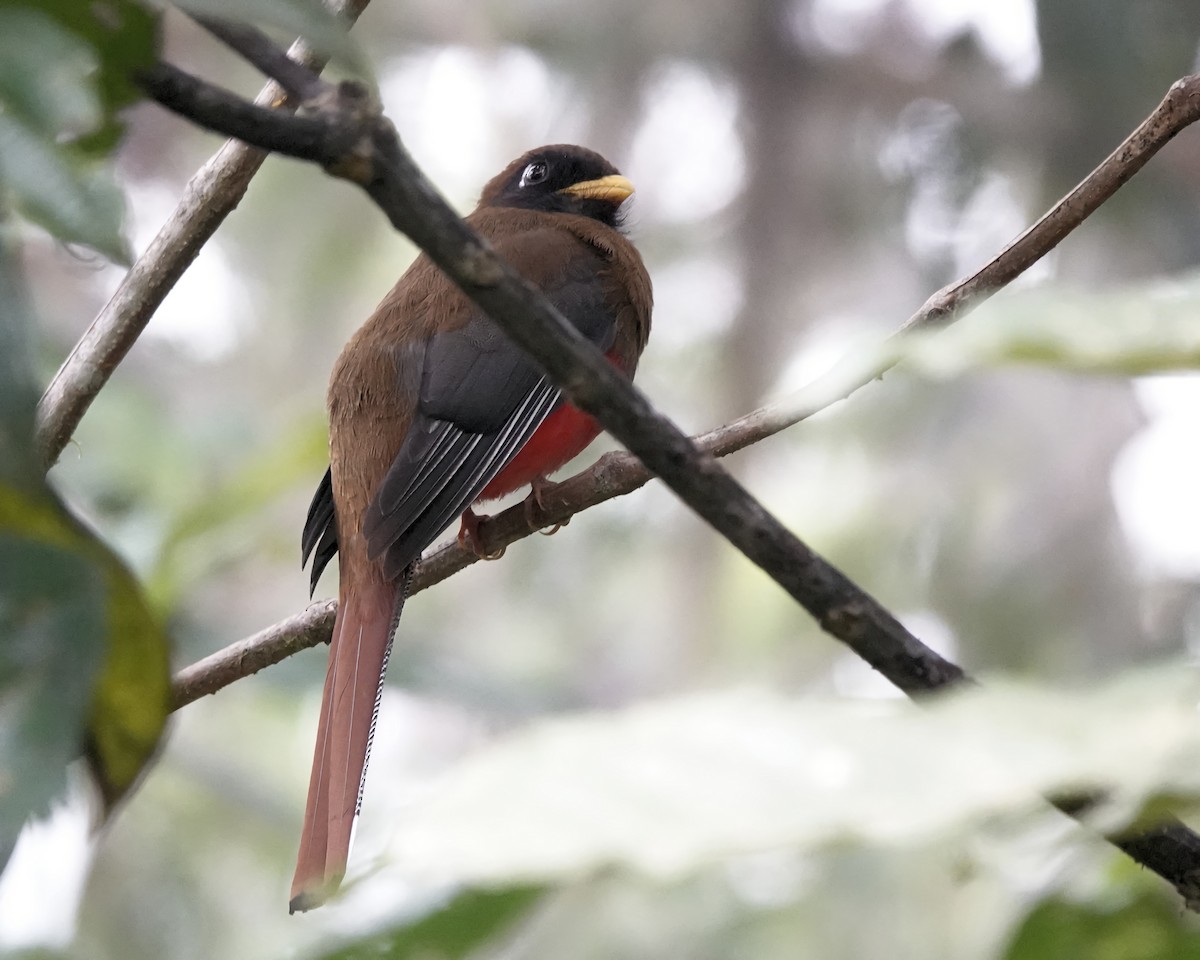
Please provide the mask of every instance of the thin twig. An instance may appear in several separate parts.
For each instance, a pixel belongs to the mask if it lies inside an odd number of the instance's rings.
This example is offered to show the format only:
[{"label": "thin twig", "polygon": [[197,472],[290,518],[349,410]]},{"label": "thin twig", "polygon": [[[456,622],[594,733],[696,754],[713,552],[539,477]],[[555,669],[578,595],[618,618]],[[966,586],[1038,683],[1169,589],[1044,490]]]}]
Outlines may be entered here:
[{"label": "thin twig", "polygon": [[278,83],[297,104],[302,104],[319,90],[319,77],[312,69],[285,53],[272,43],[264,43],[262,33],[239,23],[216,17],[194,16],[195,20],[209,32]]},{"label": "thin twig", "polygon": [[179,671],[173,679],[173,709],[177,709],[242,677],[250,675],[299,651],[328,641],[337,605],[333,599],[312,604],[303,612],[273,625]]},{"label": "thin twig", "polygon": [[1058,244],[1107,200],[1183,129],[1200,119],[1200,73],[1182,78],[1174,83],[1158,106],[1101,164],[1040,219],[1012,242],[990,262],[968,278],[951,285],[933,295],[904,325],[903,330],[941,324],[963,311],[972,309],[1017,277]]},{"label": "thin twig", "polygon": [[[1059,244],[1104,203],[1182,130],[1200,119],[1200,74],[1183,77],[1172,85],[1159,105],[1106,159],[1044,215],[978,271],[934,293],[892,336],[897,339],[910,331],[942,327],[966,315],[1010,283]],[[884,350],[865,364],[851,362],[834,368],[828,375],[752,414],[760,421],[760,429],[773,433],[797,423],[857,390],[894,367],[896,353]],[[757,432],[748,432],[748,444],[758,438]]]},{"label": "thin twig", "polygon": [[[154,313],[208,240],[241,199],[267,153],[241,142],[228,142],[190,179],[174,212],[123,279],[115,293],[72,350],[42,396],[37,413],[37,445],[47,470],[56,462],[89,407],[147,325]],[[280,84],[268,82],[254,101],[261,106],[280,104],[283,109],[292,109]],[[334,13],[353,23],[371,0],[338,0],[331,4]],[[325,59],[313,53],[303,41],[295,42],[287,56],[318,71]]]}]

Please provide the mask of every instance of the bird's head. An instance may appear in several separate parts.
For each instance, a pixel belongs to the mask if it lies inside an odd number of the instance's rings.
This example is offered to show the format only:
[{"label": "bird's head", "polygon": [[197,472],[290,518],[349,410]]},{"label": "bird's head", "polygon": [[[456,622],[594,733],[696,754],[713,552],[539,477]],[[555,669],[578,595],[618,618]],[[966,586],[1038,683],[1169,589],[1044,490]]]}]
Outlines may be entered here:
[{"label": "bird's head", "polygon": [[511,207],[549,212],[565,212],[587,216],[613,227],[620,227],[620,206],[634,191],[634,186],[610,163],[596,152],[574,145],[550,145],[530,151],[511,163],[485,186],[480,201],[480,207]]}]

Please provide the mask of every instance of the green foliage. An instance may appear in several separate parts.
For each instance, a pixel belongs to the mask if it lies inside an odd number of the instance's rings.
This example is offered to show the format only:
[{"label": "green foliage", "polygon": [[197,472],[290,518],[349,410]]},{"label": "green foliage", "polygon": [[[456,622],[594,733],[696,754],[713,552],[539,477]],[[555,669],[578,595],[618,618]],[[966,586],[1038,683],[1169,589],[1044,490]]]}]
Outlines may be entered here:
[{"label": "green foliage", "polygon": [[5,954],[6,960],[66,960],[67,954],[60,952],[47,949],[37,948],[32,949],[12,951]]},{"label": "green foliage", "polygon": [[118,262],[129,262],[130,255],[120,231],[123,212],[123,199],[108,170],[97,167],[65,148],[56,146],[51,138],[42,137],[19,121],[0,115],[0,161],[3,165],[3,184],[12,194],[19,211],[62,241],[86,244]]},{"label": "green foliage", "polygon": [[838,843],[906,843],[984,826],[998,816],[1030,816],[1045,810],[1043,796],[1086,794],[1105,797],[1086,816],[1098,829],[1119,829],[1163,793],[1180,800],[1200,796],[1200,780],[1192,760],[1200,746],[1200,731],[1195,723],[1196,679],[1178,667],[1132,676],[1085,693],[1001,683],[965,690],[922,707],[900,700],[881,703],[793,700],[757,693],[698,696],[603,714],[540,723],[480,751],[446,774],[406,811],[393,836],[392,858],[406,878],[481,883],[562,881],[616,865],[658,877],[683,875],[745,852],[787,849],[813,852]]},{"label": "green foliage", "polygon": [[[422,746],[418,790],[406,763],[375,762],[358,863],[371,862],[370,829],[384,821],[396,844],[383,869],[479,884],[424,917],[316,957],[459,957],[490,950],[514,957],[998,956],[1014,914],[1066,877],[1108,883],[1094,864],[1062,863],[1104,845],[1050,813],[1038,792],[1106,790],[1096,825],[1105,829],[1196,798],[1194,689],[1183,666],[1084,694],[1004,685],[920,710],[902,702],[834,703],[794,691],[827,690],[835,649],[785,600],[755,593],[758,582],[654,487],[584,516],[548,549],[533,541],[411,605],[392,676],[413,691],[401,735]],[[245,335],[241,368],[148,346],[150,361],[121,371],[121,391],[148,412],[131,417],[107,391],[79,441],[80,491],[145,548],[154,594],[205,650],[293,611],[305,590],[295,566],[295,528],[321,464],[323,434],[278,431],[289,401],[314,409],[343,325],[371,308],[349,277],[395,278],[394,249],[372,250],[341,197],[322,208],[315,177],[301,230],[279,230],[296,199],[256,190],[239,215],[265,224],[234,260],[260,327]],[[940,612],[964,662],[1021,664],[1013,649],[1036,644],[1069,676],[1117,673],[1133,658],[1155,655],[1131,627],[1119,646],[1090,628],[1089,610],[1123,627],[1120,600],[1161,615],[1161,600],[1135,583],[1129,556],[1057,527],[1029,489],[1061,491],[1075,503],[1108,482],[1108,458],[1058,470],[1017,442],[1027,419],[993,431],[986,416],[1018,402],[961,403],[976,377],[950,387],[922,385],[931,407],[915,409],[890,377],[883,402],[864,391],[856,422],[837,412],[785,439],[772,468],[738,466],[842,563],[849,544],[875,558],[864,583],[902,613]],[[455,82],[454,60],[482,74],[535,39],[577,118],[621,118],[628,128],[580,127],[600,141],[641,141],[640,119],[664,98],[638,79],[661,72],[668,54],[729,85],[752,130],[794,129],[804,151],[779,151],[777,138],[745,138],[745,193],[734,208],[795,221],[809,236],[777,231],[784,284],[747,274],[745,318],[731,322],[719,361],[695,363],[708,343],[672,348],[668,331],[688,328],[705,286],[666,282],[645,382],[698,428],[716,423],[712,397],[755,371],[745,346],[784,362],[800,332],[764,321],[803,289],[836,289],[836,310],[901,316],[916,285],[891,216],[899,196],[862,188],[884,131],[861,120],[895,112],[899,89],[877,104],[845,105],[879,85],[812,84],[805,98],[770,92],[751,22],[716,31],[711,16],[630,22],[618,5],[563,6],[561,20],[537,4],[503,5],[503,24],[473,6],[450,47],[443,23],[422,26],[418,7],[376,4],[376,35],[426,38],[392,63],[426,110]],[[368,881],[311,918],[282,915],[310,740],[288,680],[321,672],[318,652],[185,711],[171,754],[101,849],[72,956],[275,955],[309,955],[303,937],[364,927],[360,902],[382,899]],[[157,735],[165,702],[165,645],[130,574],[42,483],[28,440],[33,395],[6,339],[7,297],[0,290],[0,591],[0,773],[0,814],[15,820],[57,790],[64,762],[90,737],[113,794],[133,779]],[[117,141],[129,67],[153,55],[154,18],[127,0],[0,0],[0,159],[6,199],[63,239],[119,254],[120,198],[99,158]],[[1119,375],[1196,366],[1199,293],[1190,280],[1100,293],[1044,290],[1000,299],[947,334],[911,339],[900,358],[935,378],[1013,362]],[[1106,909],[1057,898],[1030,912],[1009,956],[1194,957],[1186,922],[1165,897]],[[701,270],[762,256],[708,221],[670,234],[655,217],[654,165],[643,156],[645,221],[637,226],[657,280],[698,253]],[[194,12],[242,17],[357,56],[314,0],[189,0]],[[926,68],[922,91],[1000,125],[989,134],[1023,155],[1022,136],[1049,136],[1025,111],[994,111],[996,85]],[[544,99],[529,70],[463,125],[469,85],[440,113],[505,150]],[[542,723],[528,714],[764,680],[787,692],[707,696]],[[475,724],[527,727],[461,760],[444,727],[451,700]],[[959,432],[976,467],[985,448],[1017,449],[975,489],[964,466],[936,461]],[[1040,862],[995,865],[996,824],[1031,832]],[[1151,230],[1120,237],[1122,255],[1182,245],[1150,206]],[[1055,420],[1058,435],[1091,435],[1102,421],[1065,390],[1054,411],[1084,410],[1079,421]],[[654,159],[676,179],[681,153],[707,178],[722,172],[684,141]],[[524,936],[571,899],[557,949]],[[788,163],[823,156],[844,178],[818,187]],[[1066,588],[1058,599],[1041,598],[1042,583],[1005,584],[1006,563]],[[860,208],[866,231],[840,238],[833,211]],[[1130,90],[1130,62],[1103,56],[1097,66]],[[1086,84],[1086,107],[1114,119],[1113,98]],[[978,543],[955,544],[953,523],[982,518]],[[857,460],[863,482],[889,509],[859,509]],[[493,162],[438,130],[459,161]],[[853,62],[844,52],[807,60],[814,73]],[[927,578],[972,612],[954,621]],[[594,26],[613,9],[613,44],[595,44]],[[1081,512],[1078,527],[1104,536],[1106,514]],[[874,256],[881,238],[900,255],[876,273]],[[621,36],[642,36],[643,63],[630,62]],[[115,482],[96,483],[102,459],[123,462]],[[1100,555],[1120,580],[1116,590],[1087,563]],[[812,445],[823,422],[843,460]],[[1194,243],[1193,203],[1172,204]],[[705,34],[720,35],[720,57],[691,46]],[[811,196],[832,214],[812,234]],[[944,517],[921,512],[928,492],[947,504]],[[543,910],[533,882],[564,892]],[[772,103],[797,105],[793,117],[758,115]],[[1071,647],[1066,624],[1079,622],[1088,646]],[[548,49],[560,21],[575,46]],[[459,167],[428,147],[437,175]],[[1044,553],[1048,541],[1070,545],[1061,561]],[[1177,621],[1154,624],[1178,648]],[[87,432],[109,417],[125,434]],[[297,275],[323,281],[297,297]],[[802,488],[823,465],[831,482]],[[964,67],[972,45],[950,45]],[[1069,146],[1079,131],[1057,121]]]},{"label": "green foliage", "polygon": [[535,906],[546,891],[537,887],[516,887],[511,889],[492,891],[468,890],[454,897],[449,903],[415,922],[376,934],[330,952],[318,955],[321,960],[459,960],[470,956],[483,945],[498,946],[511,928]]},{"label": "green foliage", "polygon": [[82,542],[95,564],[103,570],[106,589],[104,663],[95,679],[87,728],[88,758],[107,805],[113,806],[132,786],[155,752],[170,710],[170,680],[167,638],[132,574],[100,540],[82,530]]},{"label": "green foliage", "polygon": [[1200,368],[1200,329],[1194,320],[1200,307],[1200,278],[1192,276],[1103,291],[1090,291],[1065,287],[1001,296],[972,315],[942,331],[916,334],[888,345],[908,368],[935,377],[957,376],[975,367],[1017,363],[1042,365],[1083,372],[1131,376]]},{"label": "green foliage", "polygon": [[326,427],[323,422],[294,429],[253,454],[223,482],[191,493],[187,504],[172,515],[163,536],[156,563],[147,577],[147,590],[157,604],[171,606],[186,599],[186,592],[228,557],[212,547],[214,543],[268,510],[283,488],[308,485],[314,475],[319,476],[328,455]]},{"label": "green foliage", "polygon": [[138,585],[117,555],[72,516],[43,479],[33,442],[33,386],[24,365],[28,312],[10,243],[0,246],[0,347],[4,348],[6,376],[0,379],[0,449],[6,454],[0,476],[0,712],[0,849],[10,850],[17,831],[31,813],[39,812],[62,789],[64,765],[85,750],[107,808],[130,788],[156,748],[170,706],[166,635],[150,612]]},{"label": "green foliage", "polygon": [[[0,488],[0,568],[5,571],[4,591],[0,598],[0,708],[3,717],[0,755],[0,842],[10,843],[31,812],[39,812],[64,786],[64,767],[79,754],[94,679],[102,661],[104,625],[95,613],[104,609],[104,585],[100,571],[70,547],[40,539],[33,533],[14,529],[14,519],[30,507],[10,488]],[[41,520],[53,516],[46,510]]]},{"label": "green foliage", "polygon": [[[85,244],[117,262],[128,263],[131,254],[121,232],[124,204],[109,158],[124,129],[117,113],[141,97],[132,76],[156,58],[158,13],[136,0],[0,0],[0,188],[19,212],[63,242]],[[179,5],[192,13],[248,20],[304,36],[314,48],[333,56],[362,76],[370,76],[365,60],[340,23],[319,0],[187,0]]]},{"label": "green foliage", "polygon": [[1076,957],[1091,960],[1200,960],[1200,933],[1192,919],[1155,891],[1149,891],[1118,907],[1111,909],[1054,898],[1042,902],[1024,919],[1005,955],[1003,960],[1053,960]]},{"label": "green foliage", "polygon": [[122,132],[117,112],[136,98],[131,72],[153,60],[155,43],[155,15],[131,0],[115,0],[100,5],[77,0],[53,0],[43,3],[3,0],[0,4],[0,185],[17,210],[64,242],[84,243],[116,261],[127,262],[130,256],[121,232],[124,202],[107,158]]},{"label": "green foliage", "polygon": [[170,706],[165,634],[149,610],[131,573],[100,540],[74,520],[48,488],[31,494],[0,486],[0,566],[8,572],[0,607],[0,635],[7,637],[0,672],[7,708],[14,711],[0,758],[9,790],[0,793],[5,805],[0,830],[18,829],[28,812],[40,808],[61,786],[62,767],[85,747],[104,799],[110,807],[128,790],[155,749]]},{"label": "green foliage", "polygon": [[[70,84],[45,75],[46,67],[41,68],[39,90],[33,95],[49,99],[54,96],[91,100],[91,115],[70,118],[76,122],[60,125],[59,129],[75,134],[87,134],[77,141],[82,149],[104,155],[114,147],[123,128],[116,113],[141,98],[140,92],[132,82],[132,72],[153,62],[156,52],[158,15],[137,0],[107,0],[100,4],[77,0],[7,0],[15,12],[36,10],[60,28],[56,36],[34,27],[36,32],[20,53],[32,65],[39,54],[66,54],[70,60],[48,62],[73,74]],[[27,89],[36,79],[27,76],[21,86]],[[79,75],[80,67],[88,68]]]},{"label": "green foliage", "polygon": [[1136,376],[1200,369],[1200,328],[1194,320],[1200,308],[1200,276],[1190,275],[1100,291],[1058,286],[1016,293],[1003,292],[962,319],[943,329],[922,329],[880,341],[876,332],[849,348],[833,368],[798,391],[784,406],[821,408],[840,399],[894,364],[898,371],[936,380],[961,378],[978,369],[1017,365],[1038,366],[1086,374]]}]

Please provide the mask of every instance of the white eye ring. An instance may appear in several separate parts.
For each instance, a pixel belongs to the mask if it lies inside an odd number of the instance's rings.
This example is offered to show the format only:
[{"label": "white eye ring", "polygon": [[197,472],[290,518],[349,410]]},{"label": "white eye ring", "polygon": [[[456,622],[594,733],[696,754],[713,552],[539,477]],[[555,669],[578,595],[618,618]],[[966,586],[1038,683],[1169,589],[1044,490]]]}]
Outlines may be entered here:
[{"label": "white eye ring", "polygon": [[534,161],[527,165],[523,172],[519,183],[519,187],[525,187],[529,185],[534,185],[543,181],[548,177],[548,164],[544,161]]}]

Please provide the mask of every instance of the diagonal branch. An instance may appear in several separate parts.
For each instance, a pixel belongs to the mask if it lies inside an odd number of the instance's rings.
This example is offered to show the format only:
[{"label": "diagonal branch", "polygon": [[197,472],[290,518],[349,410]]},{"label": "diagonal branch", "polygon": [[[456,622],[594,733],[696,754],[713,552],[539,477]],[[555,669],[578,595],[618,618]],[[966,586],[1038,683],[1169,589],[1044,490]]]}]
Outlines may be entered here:
[{"label": "diagonal branch", "polygon": [[[175,710],[302,651],[330,640],[336,601],[319,601],[303,611],[217,651],[178,672],[175,677],[173,701]],[[593,466],[561,482],[543,487],[535,520],[539,529],[557,524],[565,525],[574,515],[606,501],[636,491],[654,477],[636,457],[625,451],[606,452]],[[409,585],[409,596],[441,582],[478,562],[481,557],[451,541],[425,554]],[[479,542],[485,554],[494,555],[509,545],[534,534],[524,501],[480,521]],[[763,420],[750,413],[731,424],[692,438],[698,447],[720,458],[780,431],[763,429]]]},{"label": "diagonal branch", "polygon": [[329,641],[337,605],[333,599],[312,604],[304,611],[269,627],[181,670],[173,677],[172,694],[172,709],[177,709],[203,696],[214,692],[245,676],[251,675],[300,651]]},{"label": "diagonal branch", "polygon": [[1011,282],[1057,245],[1107,200],[1183,129],[1200,119],[1200,73],[1184,77],[1173,83],[1159,105],[1100,165],[1041,218],[976,273],[937,292],[905,323],[903,330],[943,323],[982,303],[996,291]]},{"label": "diagonal branch", "polygon": [[[154,313],[205,244],[240,201],[267,154],[263,150],[238,142],[226,143],[189,181],[175,210],[71,352],[47,388],[39,404],[37,416],[37,444],[47,469],[56,462],[90,405],[146,327]],[[285,109],[293,109],[279,83],[268,82],[254,101],[264,107],[279,104]],[[324,59],[313,53],[303,41],[295,42],[286,56],[315,70],[323,67]],[[371,0],[335,0],[330,4],[335,13],[353,23]]]},{"label": "diagonal branch", "polygon": [[258,30],[221,18],[196,15],[194,19],[209,32],[277,82],[296,103],[302,104],[319,91],[320,82],[316,72],[304,63],[291,57],[266,39]]},{"label": "diagonal branch", "polygon": [[[1065,197],[980,270],[934,294],[897,332],[949,323],[961,318],[1051,250],[1104,202],[1176,134],[1200,116],[1200,77],[1192,76],[1176,82],[1159,105],[1122,144]],[[313,608],[215,653],[182,671],[176,678],[176,705],[181,706],[317,643],[328,642],[333,613],[325,608]],[[845,364],[793,394],[692,439],[697,446],[718,458],[768,438],[834,403],[884,373],[891,364],[873,362],[865,369],[859,364]],[[637,458],[626,452],[612,452],[585,471],[544,490],[538,520],[543,525],[563,524],[578,512],[640,488],[654,476]],[[414,592],[436,584],[475,563],[477,556],[451,543],[431,551],[423,559],[411,586]],[[492,554],[532,533],[522,504],[483,520],[479,529],[481,546]]]},{"label": "diagonal branch", "polygon": [[[344,82],[336,88],[326,85],[309,116],[298,121],[297,137],[285,147],[299,157],[304,149],[331,173],[361,185],[398,229],[402,230],[514,340],[533,356],[574,404],[594,416],[693,509],[811,613],[825,629],[911,694],[962,680],[962,671],[919,641],[891,613],[791,533],[709,455],[698,448],[666,418],[547,302],[538,290],[522,278],[459,218],[408,156],[392,126],[358,86]],[[153,70],[139,76],[143,90],[181,114],[222,131],[246,135],[240,114],[226,124],[210,107],[221,94],[200,81],[180,84],[177,71]],[[321,143],[310,143],[311,119],[327,119],[327,136]],[[279,145],[278,121],[258,145]]]},{"label": "diagonal branch", "polygon": [[158,63],[141,73],[138,81],[156,91],[155,97],[160,104],[174,111],[187,110],[190,118],[199,125],[254,144],[258,149],[303,159],[315,159],[323,163],[332,162],[351,149],[359,132],[357,125],[343,123],[337,132],[331,131],[331,124],[323,118],[310,115],[297,116],[246,101],[224,88],[202,81],[170,64]]},{"label": "diagonal branch", "polygon": [[[978,271],[934,293],[893,335],[893,339],[913,330],[941,327],[961,318],[1017,278],[1076,229],[1181,131],[1200,119],[1200,74],[1193,74],[1174,82],[1160,103],[1108,157],[1045,214]],[[758,429],[747,431],[749,443],[795,424],[852,393],[889,370],[897,362],[883,350],[864,367],[861,363],[841,364],[824,377],[750,415],[759,423]],[[728,425],[736,430],[741,420]]]},{"label": "diagonal branch", "polygon": [[[328,120],[327,136],[309,146],[308,158],[365,189],[394,225],[412,238],[448,276],[539,363],[574,403],[593,415],[696,511],[817,618],[821,626],[911,694],[965,680],[963,672],[921,644],[890,613],[790,533],[706,453],[694,445],[631,384],[610,368],[575,330],[453,213],[405,152],[394,129],[358,86],[344,83],[336,89],[327,85],[312,103],[314,116]],[[1171,881],[1193,903],[1196,886],[1191,843],[1197,837],[1174,821],[1154,831],[1113,841]],[[145,90],[177,111],[219,130],[233,132],[222,116],[208,108],[225,95],[197,81],[191,86],[169,71],[156,70],[139,78]],[[1172,89],[1194,113],[1196,105],[1195,83],[1182,82]],[[260,145],[273,146],[281,139],[274,130]],[[305,143],[313,131],[306,126],[296,142]],[[962,293],[959,304],[969,306],[972,293]]]}]

